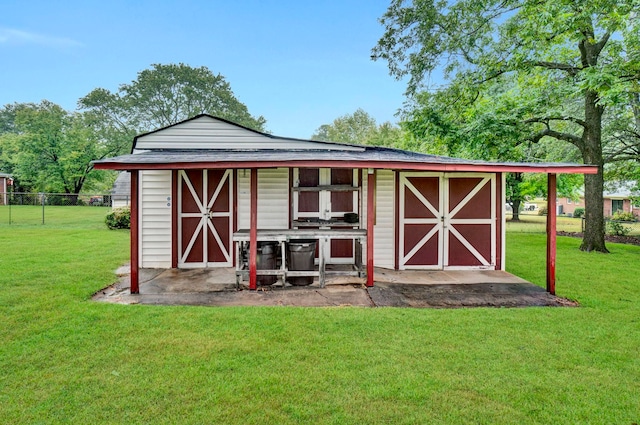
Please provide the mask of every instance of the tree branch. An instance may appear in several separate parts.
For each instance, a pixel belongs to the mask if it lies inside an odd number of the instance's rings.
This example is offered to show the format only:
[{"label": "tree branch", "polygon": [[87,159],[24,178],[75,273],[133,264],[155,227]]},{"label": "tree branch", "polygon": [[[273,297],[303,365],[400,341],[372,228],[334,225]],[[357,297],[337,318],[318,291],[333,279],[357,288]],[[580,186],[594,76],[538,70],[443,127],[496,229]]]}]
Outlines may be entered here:
[{"label": "tree branch", "polygon": [[542,138],[546,136],[551,137],[568,142],[574,145],[580,149],[582,149],[583,143],[582,138],[569,133],[560,132],[553,130],[546,123],[546,128],[543,130],[527,138],[534,143],[538,143]]},{"label": "tree branch", "polygon": [[551,117],[533,118],[523,121],[528,124],[533,123],[542,123],[548,126],[551,121],[567,121],[572,122],[581,126],[586,129],[587,123],[583,120],[575,117],[565,116],[549,116]]},{"label": "tree branch", "polygon": [[598,43],[596,43],[594,47],[595,49],[595,55],[598,56],[608,41],[611,35],[611,33],[610,32],[606,32]]},{"label": "tree branch", "polygon": [[564,71],[568,73],[572,76],[576,76],[578,72],[584,68],[573,66],[569,64],[555,62],[539,61],[530,62],[531,65],[554,70],[559,70]]}]

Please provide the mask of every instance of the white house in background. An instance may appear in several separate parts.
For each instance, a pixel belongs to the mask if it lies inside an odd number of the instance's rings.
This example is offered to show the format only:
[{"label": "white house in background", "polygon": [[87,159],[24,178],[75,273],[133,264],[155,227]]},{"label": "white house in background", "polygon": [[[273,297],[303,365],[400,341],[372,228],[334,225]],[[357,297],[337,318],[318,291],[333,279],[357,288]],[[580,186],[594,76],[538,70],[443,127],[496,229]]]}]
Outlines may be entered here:
[{"label": "white house in background", "polygon": [[[287,241],[291,238],[314,238],[321,245],[317,253],[321,280],[325,264],[352,264],[365,274],[368,287],[374,284],[374,268],[436,270],[504,270],[505,236],[505,172],[536,172],[549,174],[550,193],[555,192],[555,173],[596,173],[597,167],[577,164],[539,163],[495,163],[422,154],[383,147],[354,145],[280,137],[255,131],[210,115],[200,115],[185,121],[135,137],[132,154],[95,161],[95,168],[129,171],[131,188],[131,292],[138,292],[138,268],[195,268],[232,267],[247,258],[250,289],[255,289],[258,270],[255,251],[260,241]],[[555,230],[547,264],[555,275]],[[555,229],[555,215],[550,215],[551,228]],[[247,256],[240,249],[249,246]]]}]

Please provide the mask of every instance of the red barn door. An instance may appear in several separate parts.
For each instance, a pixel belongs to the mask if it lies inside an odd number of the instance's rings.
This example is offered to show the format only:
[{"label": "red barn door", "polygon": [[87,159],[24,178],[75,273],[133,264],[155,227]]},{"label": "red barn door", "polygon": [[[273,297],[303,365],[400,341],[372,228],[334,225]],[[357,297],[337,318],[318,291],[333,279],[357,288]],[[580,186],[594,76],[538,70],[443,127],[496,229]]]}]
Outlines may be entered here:
[{"label": "red barn door", "polygon": [[445,209],[444,262],[445,268],[452,269],[461,268],[496,269],[496,178],[495,174],[473,173],[461,173],[459,174],[447,174],[445,181]]},{"label": "red barn door", "polygon": [[399,269],[441,269],[443,265],[442,245],[443,237],[443,214],[442,173],[400,173],[400,224]]},{"label": "red barn door", "polygon": [[495,174],[477,173],[416,173],[400,173],[400,185],[399,204],[400,224],[399,269],[496,269],[496,178]]},{"label": "red barn door", "polygon": [[206,267],[225,267],[232,266],[231,247],[233,199],[232,182],[232,174],[230,170],[181,170],[178,174],[178,219],[179,223],[178,232],[178,266],[183,268]]}]

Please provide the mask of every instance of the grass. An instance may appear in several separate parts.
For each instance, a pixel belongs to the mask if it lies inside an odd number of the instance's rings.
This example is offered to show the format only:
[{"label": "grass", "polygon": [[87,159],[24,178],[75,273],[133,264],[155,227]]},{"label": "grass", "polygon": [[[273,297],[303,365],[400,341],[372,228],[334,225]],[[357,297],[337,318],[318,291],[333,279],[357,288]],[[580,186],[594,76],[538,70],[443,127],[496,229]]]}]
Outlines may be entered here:
[{"label": "grass", "polygon": [[[89,302],[90,294],[114,281],[113,270],[127,260],[128,233],[103,229],[102,218],[89,207],[68,212],[70,225],[0,225],[0,246],[4,247],[0,273],[0,423],[81,423],[268,423],[277,424],[312,423],[399,423],[630,424],[640,421],[640,247],[609,244],[610,255],[580,253],[577,239],[558,237],[558,294],[580,301],[581,308],[469,309],[444,310],[410,309],[234,307],[230,308],[129,306]],[[507,269],[540,285],[544,285],[544,234],[508,233]]]},{"label": "grass", "polygon": [[[98,206],[52,206],[46,205],[44,208],[44,225],[49,227],[54,226],[61,226],[65,227],[72,226],[95,229],[103,227],[105,215],[112,210],[110,207]],[[41,206],[21,205],[0,205],[0,226],[7,225],[11,222],[11,226],[43,226],[43,209]]]},{"label": "grass", "polygon": [[[536,214],[527,214],[519,213],[520,221],[510,221],[510,214],[507,218],[507,231],[514,233],[546,233],[546,216],[539,216]],[[558,231],[575,232],[582,232],[582,219],[578,218],[563,216],[557,216],[556,222]],[[640,236],[640,222],[631,223],[627,223],[622,224],[630,229],[629,236]]]}]

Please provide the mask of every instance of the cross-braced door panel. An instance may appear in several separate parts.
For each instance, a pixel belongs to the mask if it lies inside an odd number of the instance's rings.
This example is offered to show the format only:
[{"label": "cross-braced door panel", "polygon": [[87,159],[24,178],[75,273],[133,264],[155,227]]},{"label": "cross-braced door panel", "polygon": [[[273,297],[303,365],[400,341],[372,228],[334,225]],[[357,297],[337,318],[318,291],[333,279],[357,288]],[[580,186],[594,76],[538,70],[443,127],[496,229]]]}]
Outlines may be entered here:
[{"label": "cross-braced door panel", "polygon": [[180,267],[231,266],[232,203],[232,175],[230,170],[183,170],[178,173],[179,203],[178,217],[179,221],[178,254]]},{"label": "cross-braced door panel", "polygon": [[400,264],[400,269],[409,268],[436,269],[442,267],[442,233],[443,228],[442,217],[441,174],[422,174],[402,173],[400,179]]},{"label": "cross-braced door panel", "polygon": [[469,173],[462,174],[424,173],[400,173],[400,240],[399,265],[401,269],[495,268],[496,260],[496,237],[495,232],[496,210],[496,183],[495,176],[491,174]]},{"label": "cross-braced door panel", "polygon": [[491,174],[474,174],[472,175],[448,175],[445,181],[446,200],[445,217],[445,256],[444,263],[447,268],[469,267],[478,268],[495,268],[496,261],[495,208],[495,176]]}]

